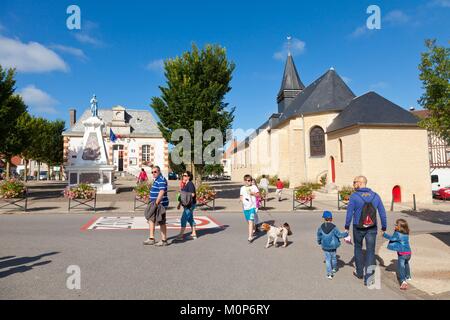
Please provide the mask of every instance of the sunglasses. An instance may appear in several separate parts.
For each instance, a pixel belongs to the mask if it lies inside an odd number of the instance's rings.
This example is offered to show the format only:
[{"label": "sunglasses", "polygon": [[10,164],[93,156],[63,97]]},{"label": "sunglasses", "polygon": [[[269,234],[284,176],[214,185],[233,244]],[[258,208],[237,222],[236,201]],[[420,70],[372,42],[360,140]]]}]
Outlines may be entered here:
[{"label": "sunglasses", "polygon": [[158,173],[158,171],[152,171],[152,174]]},{"label": "sunglasses", "polygon": [[246,182],[252,182],[252,180],[246,180]]},{"label": "sunglasses", "polygon": [[189,175],[188,174],[184,174],[181,176],[185,177],[189,177]]}]

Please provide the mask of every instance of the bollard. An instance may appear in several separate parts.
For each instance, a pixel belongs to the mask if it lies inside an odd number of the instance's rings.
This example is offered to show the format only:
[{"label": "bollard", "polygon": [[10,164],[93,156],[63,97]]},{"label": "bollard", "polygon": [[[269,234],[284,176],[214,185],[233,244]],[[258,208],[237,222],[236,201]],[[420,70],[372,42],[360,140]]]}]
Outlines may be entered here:
[{"label": "bollard", "polygon": [[414,193],[413,195],[413,211],[417,211],[416,204],[416,197]]},{"label": "bollard", "polygon": [[394,200],[392,197],[391,206],[391,210],[389,211],[393,212],[394,210]]}]

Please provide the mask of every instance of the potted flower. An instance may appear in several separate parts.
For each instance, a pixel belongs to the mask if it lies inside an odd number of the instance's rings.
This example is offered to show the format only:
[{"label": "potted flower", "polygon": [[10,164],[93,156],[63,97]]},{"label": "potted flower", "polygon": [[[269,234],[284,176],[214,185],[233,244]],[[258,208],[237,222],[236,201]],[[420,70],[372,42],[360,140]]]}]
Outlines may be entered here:
[{"label": "potted flower", "polygon": [[339,196],[341,200],[341,201],[348,202],[350,198],[350,196],[354,193],[354,189],[352,187],[348,186],[343,186],[339,192]]},{"label": "potted flower", "polygon": [[64,195],[66,198],[73,199],[92,199],[94,198],[96,193],[96,189],[88,184],[87,184],[82,183],[75,186],[68,186],[64,191]]},{"label": "potted flower", "polygon": [[13,178],[13,179],[6,180],[1,183],[0,184],[0,198],[7,199],[22,198],[25,196],[26,192],[26,188],[24,184],[18,180]]},{"label": "potted flower", "polygon": [[138,184],[137,185],[134,189],[137,198],[144,202],[148,202],[150,195],[150,190],[152,186],[152,184],[147,182],[143,182]]},{"label": "potted flower", "polygon": [[294,189],[294,194],[295,200],[302,202],[307,202],[311,201],[315,198],[312,187],[309,185],[301,185],[301,186]]},{"label": "potted flower", "polygon": [[259,192],[261,200],[262,200],[266,199],[267,195],[266,189],[262,188],[259,188]]},{"label": "potted flower", "polygon": [[206,184],[201,184],[197,189],[196,194],[197,198],[197,202],[201,204],[205,204],[209,202],[210,201],[215,199],[217,193],[215,189],[213,189],[210,185]]}]

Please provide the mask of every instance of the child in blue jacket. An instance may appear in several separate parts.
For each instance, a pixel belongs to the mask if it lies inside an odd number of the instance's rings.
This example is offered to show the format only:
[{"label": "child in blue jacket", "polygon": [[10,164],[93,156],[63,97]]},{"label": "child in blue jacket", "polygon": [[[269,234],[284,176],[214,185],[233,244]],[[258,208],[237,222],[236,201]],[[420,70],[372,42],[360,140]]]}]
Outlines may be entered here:
[{"label": "child in blue jacket", "polygon": [[410,269],[409,262],[411,258],[411,250],[409,242],[409,227],[407,221],[403,219],[398,219],[396,222],[394,234],[391,236],[384,232],[383,237],[389,240],[388,249],[397,252],[398,258],[397,268],[401,285],[400,288],[401,290],[405,290],[409,287],[407,281],[411,280]]},{"label": "child in blue jacket", "polygon": [[348,236],[348,232],[341,233],[338,229],[332,222],[332,213],[328,211],[324,211],[323,216],[324,222],[319,228],[317,232],[317,241],[319,245],[321,245],[323,252],[324,250],[326,264],[327,278],[331,280],[337,271],[337,260],[336,253],[337,249],[340,245],[340,238],[344,238]]}]

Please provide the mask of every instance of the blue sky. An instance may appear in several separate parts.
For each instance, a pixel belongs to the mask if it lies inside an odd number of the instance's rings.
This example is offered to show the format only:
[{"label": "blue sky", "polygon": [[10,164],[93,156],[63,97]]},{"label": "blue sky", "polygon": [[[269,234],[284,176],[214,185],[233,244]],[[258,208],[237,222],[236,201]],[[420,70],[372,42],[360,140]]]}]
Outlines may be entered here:
[{"label": "blue sky", "polygon": [[[215,43],[226,47],[229,58],[236,63],[231,92],[226,97],[227,102],[236,107],[235,128],[256,128],[277,110],[276,98],[281,82],[286,53],[284,48],[287,34],[293,37],[292,53],[302,81],[307,85],[333,66],[357,95],[373,90],[405,108],[418,107],[417,100],[422,92],[417,69],[425,38],[436,38],[441,45],[447,45],[450,38],[450,0],[415,1],[411,0],[369,1],[360,0],[324,1],[194,1],[65,1],[59,0],[45,1],[1,0],[0,5],[0,65],[18,67],[17,91],[23,95],[33,114],[53,119],[59,118],[68,121],[68,108],[75,107],[80,115],[88,106],[93,92],[97,95],[100,108],[109,108],[118,104],[135,109],[148,109],[151,97],[159,95],[158,86],[165,82],[161,66],[162,59],[176,56],[189,49],[193,41],[201,46],[207,43]],[[369,16],[366,11],[371,3],[381,7],[382,21],[381,30],[369,30],[364,27]],[[81,31],[66,28],[67,6],[77,4],[81,10]]]}]

